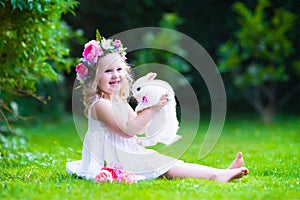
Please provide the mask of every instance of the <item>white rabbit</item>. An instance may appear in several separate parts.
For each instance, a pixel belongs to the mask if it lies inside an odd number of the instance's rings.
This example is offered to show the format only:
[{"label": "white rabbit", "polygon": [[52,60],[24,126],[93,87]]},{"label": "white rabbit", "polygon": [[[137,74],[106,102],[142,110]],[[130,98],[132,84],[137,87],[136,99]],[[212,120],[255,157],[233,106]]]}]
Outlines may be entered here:
[{"label": "white rabbit", "polygon": [[137,100],[138,104],[135,110],[137,112],[156,104],[160,100],[161,96],[167,94],[168,102],[161,110],[156,113],[146,127],[145,132],[146,137],[136,137],[139,143],[144,146],[152,146],[158,143],[162,143],[170,145],[182,137],[176,134],[178,129],[178,121],[176,115],[176,106],[175,95],[173,90],[171,86],[165,81],[154,79],[158,74],[150,72],[147,75],[140,78],[135,81],[132,87],[132,91],[133,95]]}]

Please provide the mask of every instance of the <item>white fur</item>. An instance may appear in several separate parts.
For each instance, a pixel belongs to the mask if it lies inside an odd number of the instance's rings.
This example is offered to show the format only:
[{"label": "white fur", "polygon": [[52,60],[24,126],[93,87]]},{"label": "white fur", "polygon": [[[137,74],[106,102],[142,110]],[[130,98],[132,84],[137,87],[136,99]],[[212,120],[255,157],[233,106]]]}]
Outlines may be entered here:
[{"label": "white fur", "polygon": [[[168,145],[170,145],[182,137],[176,134],[178,129],[178,121],[176,115],[176,105],[175,96],[174,92],[172,88],[167,82],[160,80],[154,80],[157,74],[152,72],[136,80],[132,87],[132,91],[133,95],[139,102],[135,110],[137,112],[154,105],[158,102],[161,96],[167,94],[168,96],[168,104],[164,106],[161,110],[156,113],[148,124],[146,128],[145,133],[146,137],[138,137],[138,142],[144,146],[151,146],[155,145],[159,142]],[[143,97],[146,97],[146,101],[142,101]]]}]

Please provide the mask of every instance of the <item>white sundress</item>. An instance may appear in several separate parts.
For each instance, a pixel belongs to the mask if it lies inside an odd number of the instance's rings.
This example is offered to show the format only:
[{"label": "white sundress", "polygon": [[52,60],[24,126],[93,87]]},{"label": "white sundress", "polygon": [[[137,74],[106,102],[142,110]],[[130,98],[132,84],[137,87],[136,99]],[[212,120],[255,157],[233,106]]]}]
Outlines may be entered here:
[{"label": "white sundress", "polygon": [[159,153],[153,150],[147,149],[137,143],[137,138],[135,137],[126,138],[116,133],[100,121],[94,120],[91,116],[91,108],[99,101],[111,102],[102,98],[96,98],[91,105],[88,114],[88,129],[84,139],[82,153],[82,160],[74,161],[66,163],[66,169],[68,173],[77,175],[77,176],[88,179],[94,179],[104,165],[105,160],[108,164],[117,163],[126,171],[135,174],[138,179],[154,179],[164,174],[174,165],[179,162],[179,160]]}]

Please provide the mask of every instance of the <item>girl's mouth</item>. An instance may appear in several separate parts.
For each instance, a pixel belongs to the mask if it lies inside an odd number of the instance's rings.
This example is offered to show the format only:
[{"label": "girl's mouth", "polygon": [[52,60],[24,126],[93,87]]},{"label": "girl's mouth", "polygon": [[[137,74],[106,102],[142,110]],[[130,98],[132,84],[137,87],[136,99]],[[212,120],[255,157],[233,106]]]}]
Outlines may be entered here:
[{"label": "girl's mouth", "polygon": [[109,84],[110,85],[113,87],[117,87],[119,85],[120,81],[110,81]]}]

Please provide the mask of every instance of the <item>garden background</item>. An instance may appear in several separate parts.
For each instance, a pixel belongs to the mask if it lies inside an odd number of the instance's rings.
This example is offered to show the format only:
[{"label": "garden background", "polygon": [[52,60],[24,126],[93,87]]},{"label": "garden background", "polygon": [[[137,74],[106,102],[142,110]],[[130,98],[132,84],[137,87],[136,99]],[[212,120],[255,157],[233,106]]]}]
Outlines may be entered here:
[{"label": "garden background", "polygon": [[[122,1],[94,0],[77,1],[71,0],[62,1],[58,0],[0,0],[0,57],[1,63],[0,78],[0,163],[1,199],[66,199],[99,198],[119,199],[132,198],[136,199],[145,198],[158,199],[166,196],[171,199],[217,198],[228,199],[295,199],[300,197],[299,171],[300,89],[300,47],[300,11],[300,0],[283,1],[251,0],[239,1],[193,0],[189,1],[161,0]],[[160,179],[140,182],[134,185],[116,184],[99,184],[79,179],[67,174],[65,170],[65,162],[80,159],[82,143],[75,128],[72,113],[72,90],[76,76],[75,67],[83,49],[83,44],[95,37],[95,31],[97,27],[105,38],[124,31],[141,27],[161,27],[179,31],[191,37],[204,47],[218,67],[224,82],[227,98],[226,122],[220,138],[210,154],[204,158],[198,159],[199,149],[209,122],[210,114],[210,97],[204,82],[194,68],[176,55],[160,50],[142,50],[129,54],[128,59],[133,66],[154,62],[166,64],[179,72],[189,80],[198,98],[202,118],[195,140],[182,157],[183,160],[218,167],[226,167],[241,149],[245,155],[246,165],[250,171],[249,175],[241,180],[223,184],[195,179],[177,180]],[[159,42],[180,49],[180,38],[170,38],[166,41],[163,31],[152,37],[146,37],[144,43]]]}]

